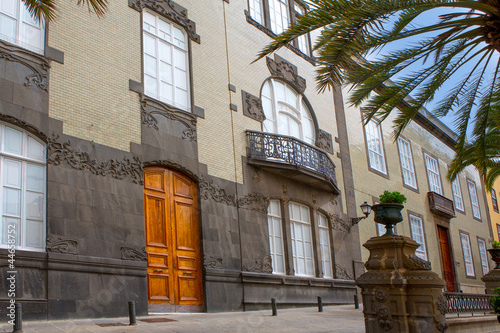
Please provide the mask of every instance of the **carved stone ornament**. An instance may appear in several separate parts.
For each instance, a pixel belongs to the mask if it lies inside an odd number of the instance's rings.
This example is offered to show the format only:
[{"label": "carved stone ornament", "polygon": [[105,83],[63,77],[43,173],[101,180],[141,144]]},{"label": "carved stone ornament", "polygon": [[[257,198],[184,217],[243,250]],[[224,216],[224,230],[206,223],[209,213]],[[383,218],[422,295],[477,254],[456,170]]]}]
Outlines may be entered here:
[{"label": "carved stone ornament", "polygon": [[145,248],[146,247],[144,247],[140,249],[136,249],[128,247],[121,247],[121,258],[122,260],[143,261],[147,261],[147,252]]},{"label": "carved stone ornament", "polygon": [[266,255],[264,258],[255,260],[254,261],[252,266],[243,266],[244,271],[260,273],[272,273],[272,260],[270,256]]},{"label": "carved stone ornament", "polygon": [[122,180],[130,177],[134,183],[143,184],[143,168],[142,163],[136,156],[131,160],[124,157],[122,161],[114,160],[110,160],[98,163],[95,159],[91,159],[87,152],[82,152],[72,147],[69,140],[64,143],[58,142],[59,136],[54,134],[53,137],[48,139],[47,152],[47,164],[59,165],[63,162],[65,162],[75,169],[80,170],[89,170],[93,175],[107,176],[111,176],[116,179]]},{"label": "carved stone ornament", "polygon": [[437,321],[436,319],[436,327],[439,332],[444,333],[449,327],[449,323],[448,323],[445,321]]},{"label": "carved stone ornament", "polygon": [[431,264],[430,262],[417,257],[414,255],[410,255],[404,262],[404,267],[410,270],[431,270]]},{"label": "carved stone ornament", "polygon": [[332,140],[332,135],[329,133],[320,129],[317,142],[317,146],[321,149],[322,149],[331,154],[334,154]]},{"label": "carved stone ornament", "polygon": [[178,109],[175,109],[165,104],[146,97],[143,97],[141,104],[141,116],[143,124],[151,128],[158,130],[158,121],[155,115],[161,116],[167,119],[181,123],[186,128],[182,133],[182,138],[187,140],[197,142],[197,136],[196,128],[197,120],[195,115]]},{"label": "carved stone ornament", "polygon": [[48,92],[49,83],[48,79],[50,64],[44,57],[29,51],[13,46],[7,44],[3,42],[0,42],[0,59],[5,59],[5,60],[18,63],[28,68],[33,73],[27,76],[26,76],[24,85],[28,87],[35,87]]},{"label": "carved stone ornament", "polygon": [[263,110],[262,103],[261,99],[247,92],[242,90],[243,112],[244,115],[262,123],[266,118]]},{"label": "carved stone ornament", "polygon": [[69,239],[64,239],[60,237],[55,238],[54,236],[47,236],[47,252],[52,252],[68,254],[74,254],[74,255],[78,254],[78,242],[77,240]]},{"label": "carved stone ornament", "polygon": [[388,294],[387,290],[379,288],[375,290],[375,297],[377,301],[383,303],[387,300]]},{"label": "carved stone ornament", "polygon": [[236,206],[237,202],[236,195],[228,195],[225,190],[220,188],[219,186],[215,185],[211,182],[206,181],[203,176],[200,177],[199,186],[200,192],[199,194],[201,199],[206,200],[210,198],[216,202],[232,206]]},{"label": "carved stone ornament", "polygon": [[353,277],[348,273],[346,269],[342,267],[338,264],[336,264],[335,267],[335,275],[337,279],[352,280],[353,280]]},{"label": "carved stone ornament", "polygon": [[332,224],[332,228],[335,230],[337,230],[345,232],[349,232],[350,230],[350,226],[346,223],[337,215],[331,214],[332,213],[327,213],[330,219]]},{"label": "carved stone ornament", "polygon": [[384,331],[388,331],[392,329],[393,327],[393,320],[391,320],[391,318],[390,313],[388,308],[384,306],[381,306],[377,311],[377,316],[379,324],[379,325]]},{"label": "carved stone ornament", "polygon": [[205,255],[203,259],[203,263],[205,268],[222,268],[222,264],[223,260],[222,258],[212,257],[214,256]]},{"label": "carved stone ornament", "polygon": [[441,295],[438,297],[437,304],[438,309],[442,315],[445,315],[447,311],[448,307],[447,302],[447,298],[443,295]]},{"label": "carved stone ornament", "polygon": [[37,128],[29,124],[14,117],[8,115],[2,114],[0,114],[0,121],[4,121],[19,127],[33,134],[39,138],[48,143],[48,139],[46,135],[38,130]]},{"label": "carved stone ornament", "polygon": [[250,193],[245,196],[237,200],[237,204],[239,208],[250,209],[252,209],[258,211],[262,213],[267,213],[267,208],[269,204],[269,199],[265,196],[259,193]]},{"label": "carved stone ornament", "polygon": [[276,60],[266,57],[267,66],[271,74],[275,77],[281,78],[288,82],[297,89],[300,93],[304,93],[306,86],[306,80],[298,75],[297,67],[291,64],[277,55],[274,56]]},{"label": "carved stone ornament", "polygon": [[188,19],[188,12],[185,8],[170,0],[129,0],[129,6],[137,11],[142,12],[142,8],[147,8],[152,10],[166,17],[176,23],[185,28],[189,36],[189,38],[195,42],[200,43],[200,36],[196,32],[196,24],[192,20]]}]

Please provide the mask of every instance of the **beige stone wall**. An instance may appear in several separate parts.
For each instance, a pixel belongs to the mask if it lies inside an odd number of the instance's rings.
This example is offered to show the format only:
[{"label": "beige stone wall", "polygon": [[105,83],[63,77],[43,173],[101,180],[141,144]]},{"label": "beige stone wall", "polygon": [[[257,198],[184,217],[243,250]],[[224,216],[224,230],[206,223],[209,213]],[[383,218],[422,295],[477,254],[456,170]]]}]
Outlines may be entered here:
[{"label": "beige stone wall", "polygon": [[[493,207],[492,201],[492,197],[490,192],[487,192],[486,194],[488,205],[488,210],[489,208],[491,222],[492,232],[494,240],[500,241],[499,240],[500,218],[500,214],[499,212],[494,210]],[[493,188],[495,191],[497,198],[497,203],[499,199],[500,183],[500,178],[497,178],[494,184],[493,183]]]},{"label": "beige stone wall", "polygon": [[64,121],[64,133],[98,143],[127,151],[130,151],[130,142],[140,143],[140,128],[141,118],[138,94],[129,90],[129,79],[141,82],[141,28],[140,13],[130,8],[127,1],[110,1],[108,13],[104,19],[99,19],[94,15],[90,15],[85,7],[76,7],[76,1],[59,1],[58,6],[59,10],[58,17],[48,28],[48,45],[64,53],[64,65],[53,61],[50,76],[50,93],[49,116]]},{"label": "beige stone wall", "polygon": [[[454,151],[421,126],[413,122],[405,130],[403,135],[411,144],[418,186],[418,193],[403,187],[403,181],[397,145],[392,139],[393,131],[392,125],[393,115],[382,123],[383,137],[387,163],[388,179],[369,171],[363,127],[361,121],[361,114],[358,108],[352,107],[346,104],[349,136],[354,176],[356,199],[358,206],[365,201],[373,205],[373,197],[377,197],[385,190],[393,191],[397,190],[404,194],[408,200],[403,211],[404,220],[397,225],[397,233],[411,237],[408,210],[422,215],[426,237],[428,259],[432,264],[433,270],[442,276],[441,258],[434,214],[430,211],[427,196],[429,189],[423,152],[425,150],[438,158],[441,178],[445,197],[454,200],[450,183],[446,178],[448,166],[454,155]],[[455,262],[455,272],[463,292],[484,290],[484,285],[480,279],[483,275],[477,241],[477,236],[485,239],[487,243],[490,237],[489,224],[486,212],[487,207],[484,201],[483,190],[478,172],[470,167],[460,174],[460,183],[465,210],[465,214],[456,211],[456,218],[451,219],[450,228],[450,237],[453,258]],[[460,238],[459,229],[470,234],[471,247],[476,278],[470,278],[465,276],[465,265]],[[470,179],[476,182],[481,212],[481,222],[473,219],[470,198],[467,185],[466,178]],[[372,214],[367,219],[360,222],[359,227],[361,244],[365,243],[368,239],[377,235],[376,227]],[[363,247],[362,252],[363,260],[368,260],[369,252]],[[344,96],[347,101],[348,91],[344,90]]]}]

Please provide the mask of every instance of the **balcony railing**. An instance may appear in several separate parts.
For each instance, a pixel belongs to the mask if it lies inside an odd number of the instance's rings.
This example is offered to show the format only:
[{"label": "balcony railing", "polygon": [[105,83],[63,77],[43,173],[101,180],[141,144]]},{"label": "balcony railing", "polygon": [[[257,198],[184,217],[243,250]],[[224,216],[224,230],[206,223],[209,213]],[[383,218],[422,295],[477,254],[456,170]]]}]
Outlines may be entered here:
[{"label": "balcony railing", "polygon": [[446,304],[446,314],[457,314],[457,316],[465,313],[474,315],[474,313],[481,313],[485,314],[489,313],[493,311],[490,301],[490,297],[494,295],[459,293],[445,292],[444,295],[447,301]]},{"label": "balcony railing", "polygon": [[337,190],[336,182],[335,165],[326,152],[320,149],[299,140],[293,137],[269,133],[254,131],[246,131],[248,142],[248,157],[252,159],[280,164],[289,166],[293,166],[300,171],[314,173],[316,177],[328,182]]},{"label": "balcony railing", "polygon": [[443,215],[449,218],[455,217],[455,212],[454,205],[453,201],[437,193],[433,192],[428,192],[429,207],[431,211],[437,214]]}]

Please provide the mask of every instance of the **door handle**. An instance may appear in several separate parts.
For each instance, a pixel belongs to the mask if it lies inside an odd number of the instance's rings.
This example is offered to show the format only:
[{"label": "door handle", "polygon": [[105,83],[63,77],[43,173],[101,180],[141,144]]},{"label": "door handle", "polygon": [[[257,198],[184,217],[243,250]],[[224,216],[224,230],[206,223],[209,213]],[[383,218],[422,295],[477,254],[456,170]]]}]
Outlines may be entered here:
[{"label": "door handle", "polygon": [[163,272],[163,269],[154,269],[153,272]]},{"label": "door handle", "polygon": [[183,275],[192,275],[192,272],[190,271],[185,271],[184,270]]}]

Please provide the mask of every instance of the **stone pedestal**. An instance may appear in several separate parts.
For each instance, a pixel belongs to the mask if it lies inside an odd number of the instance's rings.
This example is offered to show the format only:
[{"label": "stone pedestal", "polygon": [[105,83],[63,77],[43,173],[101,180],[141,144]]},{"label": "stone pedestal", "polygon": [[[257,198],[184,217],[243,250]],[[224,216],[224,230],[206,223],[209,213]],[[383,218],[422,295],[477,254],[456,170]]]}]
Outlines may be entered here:
[{"label": "stone pedestal", "polygon": [[493,294],[492,288],[493,289],[500,287],[500,269],[492,269],[485,275],[480,279],[485,283],[486,293],[489,294]]},{"label": "stone pedestal", "polygon": [[448,326],[445,319],[446,299],[441,293],[445,283],[436,273],[432,272],[430,263],[415,256],[415,251],[420,245],[408,237],[395,235],[370,238],[364,245],[370,252],[370,257],[365,266],[367,271],[356,280],[356,284],[362,289],[366,333],[379,332],[444,332]]}]

